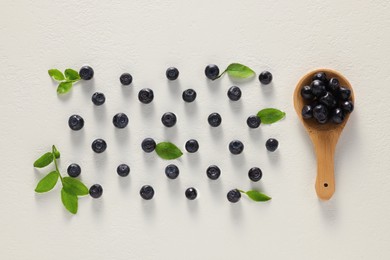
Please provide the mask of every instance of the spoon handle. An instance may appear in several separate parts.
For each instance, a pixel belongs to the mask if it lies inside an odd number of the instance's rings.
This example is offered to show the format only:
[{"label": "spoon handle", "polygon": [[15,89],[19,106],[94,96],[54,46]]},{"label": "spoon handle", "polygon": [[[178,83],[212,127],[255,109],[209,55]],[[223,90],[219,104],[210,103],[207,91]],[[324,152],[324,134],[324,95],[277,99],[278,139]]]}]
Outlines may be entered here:
[{"label": "spoon handle", "polygon": [[315,187],[316,189],[317,195],[320,199],[327,200],[331,198],[335,191],[334,166],[334,159],[335,149],[338,139],[339,135],[337,131],[322,131],[316,133],[312,136],[313,142],[315,146],[317,158],[317,175]]}]

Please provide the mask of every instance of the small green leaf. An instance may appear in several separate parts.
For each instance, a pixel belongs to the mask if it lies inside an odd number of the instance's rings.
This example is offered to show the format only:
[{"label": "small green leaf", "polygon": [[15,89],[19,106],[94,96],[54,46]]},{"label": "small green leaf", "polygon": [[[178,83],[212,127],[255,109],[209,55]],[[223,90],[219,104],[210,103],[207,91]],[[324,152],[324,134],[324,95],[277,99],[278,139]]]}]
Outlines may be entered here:
[{"label": "small green leaf", "polygon": [[182,151],[175,145],[173,143],[167,142],[161,142],[156,145],[156,149],[155,150],[158,155],[159,156],[163,159],[168,160],[170,160],[178,158],[183,155]]},{"label": "small green leaf", "polygon": [[50,69],[49,71],[48,69],[48,74],[55,80],[57,81],[61,81],[65,79],[65,78],[62,72],[57,69]]},{"label": "small green leaf", "polygon": [[73,85],[73,83],[72,82],[64,81],[66,82],[62,82],[58,85],[57,92],[59,94],[64,94],[68,92],[69,92]]},{"label": "small green leaf", "polygon": [[33,166],[37,168],[42,168],[48,166],[53,160],[53,154],[51,152],[47,152],[35,161]]},{"label": "small green leaf", "polygon": [[60,158],[60,153],[54,145],[53,144],[52,149],[56,159]]},{"label": "small green leaf", "polygon": [[255,73],[253,70],[246,66],[242,64],[236,63],[232,63],[227,67],[226,72],[227,72],[229,76],[236,78],[247,78],[251,77],[255,75]]},{"label": "small green leaf", "polygon": [[271,200],[271,197],[268,196],[264,194],[254,190],[250,190],[246,192],[245,193],[248,197],[254,201],[258,202],[262,201],[266,201]]},{"label": "small green leaf", "polygon": [[77,195],[72,194],[67,192],[64,188],[62,188],[61,193],[61,199],[63,204],[67,210],[73,214],[76,214],[78,209],[78,199]]},{"label": "small green leaf", "polygon": [[77,179],[69,177],[64,177],[62,181],[63,181],[63,187],[67,192],[72,194],[81,196],[83,195],[87,195],[89,192],[88,188],[80,181]]},{"label": "small green leaf", "polygon": [[286,114],[286,113],[274,108],[267,108],[258,112],[257,115],[261,120],[262,123],[265,124],[271,124],[276,122],[284,118]]},{"label": "small green leaf", "polygon": [[52,171],[43,178],[40,181],[37,185],[35,192],[40,193],[48,192],[49,191],[54,188],[58,180],[59,174],[57,171]]},{"label": "small green leaf", "polygon": [[80,78],[80,77],[78,72],[74,70],[69,68],[70,69],[66,69],[65,72],[65,76],[67,80],[79,80]]}]

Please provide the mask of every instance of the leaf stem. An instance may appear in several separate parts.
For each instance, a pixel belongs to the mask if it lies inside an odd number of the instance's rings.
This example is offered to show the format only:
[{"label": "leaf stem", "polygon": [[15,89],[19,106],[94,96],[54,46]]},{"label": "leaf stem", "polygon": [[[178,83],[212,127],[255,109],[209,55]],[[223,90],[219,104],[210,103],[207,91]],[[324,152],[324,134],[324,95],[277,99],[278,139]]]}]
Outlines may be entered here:
[{"label": "leaf stem", "polygon": [[221,74],[214,79],[213,80],[213,81],[220,78],[222,75],[223,77],[223,73],[224,75],[227,71],[227,69],[225,69]]},{"label": "leaf stem", "polygon": [[63,183],[63,179],[59,171],[58,164],[56,158],[55,153],[57,150],[55,146],[53,144],[52,149],[52,153],[55,166],[56,170],[56,171],[58,174],[62,183]]},{"label": "leaf stem", "polygon": [[236,189],[240,192],[246,194],[246,192],[242,190],[238,189]]}]

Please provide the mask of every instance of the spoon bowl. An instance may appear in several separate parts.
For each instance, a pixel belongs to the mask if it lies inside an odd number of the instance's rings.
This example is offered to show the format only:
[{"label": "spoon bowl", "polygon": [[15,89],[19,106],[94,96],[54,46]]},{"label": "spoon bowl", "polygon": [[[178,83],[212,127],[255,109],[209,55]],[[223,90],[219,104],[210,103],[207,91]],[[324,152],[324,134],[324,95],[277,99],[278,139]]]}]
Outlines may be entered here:
[{"label": "spoon bowl", "polygon": [[300,92],[302,87],[310,84],[314,75],[319,72],[325,72],[328,78],[337,77],[341,85],[351,90],[351,99],[353,103],[355,103],[354,92],[351,85],[343,75],[336,71],[329,69],[316,69],[303,76],[298,83],[295,89],[293,98],[295,110],[303,124],[311,139],[315,149],[317,158],[317,175],[315,187],[317,194],[320,199],[327,200],[331,198],[335,191],[334,168],[334,155],[337,142],[349,118],[350,114],[346,114],[343,123],[337,124],[330,122],[323,124],[318,123],[315,119],[304,119],[301,113],[304,105],[308,104],[308,102],[302,98]]}]

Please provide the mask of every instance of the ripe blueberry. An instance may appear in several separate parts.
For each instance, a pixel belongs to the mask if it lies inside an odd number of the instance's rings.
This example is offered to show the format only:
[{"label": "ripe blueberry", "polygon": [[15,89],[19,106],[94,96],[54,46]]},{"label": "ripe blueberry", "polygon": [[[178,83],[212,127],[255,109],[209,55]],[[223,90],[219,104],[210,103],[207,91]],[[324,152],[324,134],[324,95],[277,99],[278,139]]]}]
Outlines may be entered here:
[{"label": "ripe blueberry", "polygon": [[103,192],[103,190],[102,186],[98,184],[95,184],[90,187],[89,192],[90,196],[94,198],[98,198],[102,196]]},{"label": "ripe blueberry", "polygon": [[139,91],[138,98],[141,103],[147,104],[151,102],[154,98],[154,94],[152,90],[148,88],[144,88]]},{"label": "ripe blueberry", "polygon": [[248,176],[251,181],[255,182],[259,181],[262,177],[262,173],[261,169],[257,167],[255,167],[251,168],[248,172]]},{"label": "ripe blueberry", "polygon": [[178,78],[179,74],[179,72],[177,68],[173,67],[169,67],[166,71],[166,77],[170,80],[176,80]]},{"label": "ripe blueberry", "polygon": [[313,116],[313,110],[311,105],[306,105],[305,106],[304,105],[302,109],[302,113],[301,113],[303,118],[305,119],[312,118]]},{"label": "ripe blueberry", "polygon": [[91,146],[93,151],[96,153],[101,153],[105,151],[107,147],[107,146],[106,142],[102,139],[97,139],[95,140],[94,140]]},{"label": "ripe blueberry", "polygon": [[192,89],[188,89],[184,91],[183,92],[182,97],[185,102],[192,102],[196,99],[197,95],[196,91]]},{"label": "ripe blueberry", "polygon": [[142,150],[148,153],[149,153],[155,150],[156,146],[156,142],[151,138],[146,138],[142,141],[141,146]]},{"label": "ripe blueberry", "polygon": [[339,80],[336,78],[331,78],[328,83],[328,88],[330,92],[331,90],[334,94],[337,90],[338,92],[338,90],[340,86]]},{"label": "ripe blueberry", "polygon": [[307,86],[303,86],[300,93],[301,93],[301,95],[304,99],[311,100],[315,97],[314,96],[312,92],[312,90],[310,86],[306,85]]},{"label": "ripe blueberry", "polygon": [[126,114],[122,113],[117,113],[113,118],[113,122],[114,126],[121,129],[126,127],[128,125],[129,121],[129,120]]},{"label": "ripe blueberry", "polygon": [[105,95],[103,93],[97,92],[92,95],[92,103],[93,101],[94,105],[99,106],[105,103]]},{"label": "ripe blueberry", "polygon": [[312,80],[314,81],[315,80],[319,80],[323,82],[325,85],[327,82],[327,78],[325,72],[318,72],[313,76]]},{"label": "ripe blueberry", "polygon": [[349,113],[351,113],[353,111],[354,107],[352,101],[343,101],[341,104],[341,108],[342,108],[344,112]]},{"label": "ripe blueberry", "polygon": [[176,165],[172,164],[171,164],[166,166],[165,171],[166,176],[170,179],[176,179],[178,177],[179,173],[180,172],[178,167]]},{"label": "ripe blueberry", "polygon": [[84,121],[82,117],[78,115],[73,115],[69,117],[68,124],[71,129],[75,131],[82,129],[84,125]]},{"label": "ripe blueberry", "polygon": [[227,198],[229,202],[235,203],[239,201],[241,197],[241,194],[239,190],[235,189],[232,189],[234,190],[230,190],[227,194]]},{"label": "ripe blueberry", "polygon": [[192,187],[188,188],[185,192],[185,196],[188,198],[186,199],[193,200],[197,197],[197,190],[195,188]]},{"label": "ripe blueberry", "polygon": [[267,140],[265,145],[267,150],[271,152],[274,152],[278,147],[279,142],[275,139],[273,138],[271,138]]},{"label": "ripe blueberry", "polygon": [[335,98],[330,92],[326,92],[326,94],[324,96],[320,97],[319,101],[323,104],[327,106],[328,108],[332,108],[336,106],[337,103]]},{"label": "ripe blueberry", "polygon": [[259,74],[259,80],[262,84],[266,85],[270,83],[271,83],[271,82],[273,78],[272,74],[268,71],[264,71]]},{"label": "ripe blueberry", "polygon": [[79,71],[80,78],[84,80],[88,80],[92,79],[92,78],[94,74],[94,70],[89,66],[83,66]]},{"label": "ripe blueberry", "polygon": [[197,141],[193,139],[191,139],[187,141],[185,145],[185,149],[190,153],[194,153],[198,151],[199,147],[199,145]]},{"label": "ripe blueberry", "polygon": [[155,192],[154,191],[153,187],[148,185],[144,185],[140,190],[140,195],[143,199],[147,200],[151,200],[153,197]]},{"label": "ripe blueberry", "polygon": [[241,97],[242,93],[239,87],[235,86],[231,86],[233,87],[230,87],[227,93],[228,96],[230,100],[234,101],[238,101]]},{"label": "ripe blueberry", "polygon": [[81,173],[81,168],[78,164],[74,163],[73,163],[69,165],[67,169],[67,172],[69,176],[74,178],[79,176]]},{"label": "ripe blueberry", "polygon": [[351,96],[351,90],[345,87],[340,87],[338,92],[339,96],[342,99],[340,100],[347,101]]},{"label": "ripe blueberry", "polygon": [[213,64],[208,64],[210,65],[207,65],[205,69],[205,73],[206,77],[212,80],[215,80],[219,75],[219,70],[218,66]]},{"label": "ripe blueberry", "polygon": [[161,118],[161,122],[162,122],[164,126],[169,127],[171,127],[175,125],[177,121],[176,115],[174,113],[170,112],[166,112],[166,114],[165,112]]},{"label": "ripe blueberry", "polygon": [[247,118],[247,125],[251,128],[257,128],[259,127],[261,123],[261,119],[257,116],[256,115],[252,115]]},{"label": "ripe blueberry", "polygon": [[123,73],[120,77],[120,81],[122,85],[129,85],[131,84],[133,79],[131,74],[127,73]]},{"label": "ripe blueberry", "polygon": [[342,109],[340,108],[335,108],[332,112],[332,121],[337,124],[339,124],[343,122],[345,117],[345,115]]},{"label": "ripe blueberry", "polygon": [[320,97],[326,94],[326,87],[324,83],[322,81],[318,80],[314,80],[311,84],[310,86],[312,90],[312,92],[316,97]]},{"label": "ripe blueberry", "polygon": [[210,125],[210,126],[214,127],[218,127],[221,123],[222,122],[222,118],[221,118],[220,114],[216,113],[211,113],[208,117],[208,122]]},{"label": "ripe blueberry", "polygon": [[117,168],[117,173],[119,176],[124,177],[128,176],[130,172],[130,167],[126,164],[120,164]]},{"label": "ripe blueberry", "polygon": [[232,154],[237,155],[241,153],[244,149],[244,145],[241,141],[237,140],[232,140],[234,141],[231,141],[229,145],[229,149]]},{"label": "ripe blueberry", "polygon": [[206,173],[209,179],[213,180],[217,180],[220,177],[221,171],[219,167],[215,165],[212,165],[207,168]]},{"label": "ripe blueberry", "polygon": [[322,104],[318,104],[320,105],[316,105],[313,109],[313,114],[314,118],[315,118],[319,121],[324,121],[328,116],[328,110],[326,106]]}]

